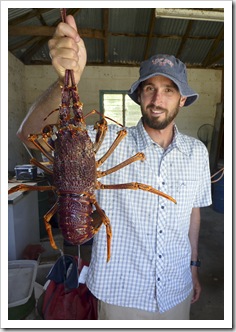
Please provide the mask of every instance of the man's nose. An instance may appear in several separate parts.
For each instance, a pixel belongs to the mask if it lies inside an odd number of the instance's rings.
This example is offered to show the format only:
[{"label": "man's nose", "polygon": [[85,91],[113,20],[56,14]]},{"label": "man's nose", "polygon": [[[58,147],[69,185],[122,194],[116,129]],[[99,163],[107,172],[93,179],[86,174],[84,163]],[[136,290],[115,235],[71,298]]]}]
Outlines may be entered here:
[{"label": "man's nose", "polygon": [[162,104],[162,94],[159,92],[161,91],[155,90],[152,97],[152,102],[157,106]]}]

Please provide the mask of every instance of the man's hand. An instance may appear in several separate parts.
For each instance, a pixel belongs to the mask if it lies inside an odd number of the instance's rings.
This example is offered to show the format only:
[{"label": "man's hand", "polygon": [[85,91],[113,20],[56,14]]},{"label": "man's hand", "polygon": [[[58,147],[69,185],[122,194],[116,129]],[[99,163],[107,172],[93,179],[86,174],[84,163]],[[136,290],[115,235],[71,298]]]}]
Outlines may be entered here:
[{"label": "man's hand", "polygon": [[198,270],[197,272],[198,268],[196,266],[192,266],[191,268],[192,272],[193,288],[193,296],[191,302],[192,304],[199,300],[199,299],[201,292],[201,287],[198,276]]},{"label": "man's hand", "polygon": [[60,23],[57,28],[53,37],[48,43],[50,54],[52,60],[52,64],[56,71],[62,84],[64,83],[65,70],[68,69],[73,70],[76,84],[79,82],[87,60],[87,54],[85,46],[83,41],[80,37],[78,33],[75,21],[72,15],[66,17],[66,23]]}]

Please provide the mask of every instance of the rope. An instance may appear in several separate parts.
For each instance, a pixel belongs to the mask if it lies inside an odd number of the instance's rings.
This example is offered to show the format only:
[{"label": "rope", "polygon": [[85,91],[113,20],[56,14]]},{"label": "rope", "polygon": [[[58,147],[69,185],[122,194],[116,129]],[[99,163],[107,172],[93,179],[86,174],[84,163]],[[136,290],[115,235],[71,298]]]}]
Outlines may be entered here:
[{"label": "rope", "polygon": [[210,181],[212,182],[210,183],[215,183],[221,180],[224,174],[224,167],[222,167],[222,168],[211,176],[211,179],[215,177],[215,176],[221,172],[222,172],[222,173],[218,179]]}]

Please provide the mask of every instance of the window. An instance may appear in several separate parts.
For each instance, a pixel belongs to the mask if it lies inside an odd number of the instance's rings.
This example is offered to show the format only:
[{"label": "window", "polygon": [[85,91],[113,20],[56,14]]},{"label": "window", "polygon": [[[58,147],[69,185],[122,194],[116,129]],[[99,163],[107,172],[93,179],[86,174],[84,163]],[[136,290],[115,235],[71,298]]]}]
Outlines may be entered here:
[{"label": "window", "polygon": [[[127,127],[136,125],[140,118],[141,117],[140,106],[137,104],[128,96],[127,91],[100,91],[100,105],[101,113],[106,116],[110,118]],[[107,123],[114,123],[114,122],[107,119]]]}]

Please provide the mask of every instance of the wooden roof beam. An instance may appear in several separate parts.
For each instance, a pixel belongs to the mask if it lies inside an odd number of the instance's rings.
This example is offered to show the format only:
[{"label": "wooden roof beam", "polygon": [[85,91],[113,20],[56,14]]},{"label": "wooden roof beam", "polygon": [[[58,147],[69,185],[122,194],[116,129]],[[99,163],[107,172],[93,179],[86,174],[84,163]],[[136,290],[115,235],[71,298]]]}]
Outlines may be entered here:
[{"label": "wooden roof beam", "polygon": [[151,13],[151,17],[150,21],[149,30],[147,38],[146,47],[144,57],[145,60],[149,57],[151,44],[152,40],[153,32],[155,24],[156,18],[155,13],[155,9],[153,9]]},{"label": "wooden roof beam", "polygon": [[[57,27],[53,26],[9,26],[8,28],[8,32],[9,36],[34,36],[49,37],[53,35]],[[81,37],[91,38],[104,39],[104,32],[100,30],[92,29],[79,29],[79,34],[80,32]]]},{"label": "wooden roof beam", "polygon": [[185,32],[182,38],[182,40],[180,46],[176,55],[177,58],[180,58],[182,51],[186,43],[186,41],[189,37],[189,33],[191,32],[193,24],[193,22],[191,19],[188,24]]},{"label": "wooden roof beam", "polygon": [[31,9],[33,10],[29,12],[13,19],[9,20],[8,23],[10,25],[15,25],[23,23],[28,20],[38,15],[36,14],[38,13],[42,14],[48,12],[52,10],[52,8],[48,8],[46,9]]},{"label": "wooden roof beam", "polygon": [[206,57],[203,62],[203,67],[206,67],[210,65],[211,63],[212,65],[212,53],[213,55],[218,46],[221,40],[223,39],[224,35],[224,27],[222,27],[222,28],[210,49]]},{"label": "wooden roof beam", "polygon": [[[109,9],[103,9],[103,30],[104,48],[104,63],[107,64],[108,64],[109,52],[108,37],[109,39]],[[82,37],[85,37],[82,35],[84,34],[80,32]]]},{"label": "wooden roof beam", "polygon": [[[48,41],[52,36],[54,34],[51,34],[41,38],[40,40],[36,42],[25,52],[24,52],[20,58],[25,64],[30,64],[31,59],[35,53],[37,53],[39,49],[43,46],[48,43]],[[67,11],[67,15],[75,15],[78,11],[80,9],[68,9]],[[59,18],[55,21],[53,25],[56,26],[61,22],[61,18],[59,15]],[[40,28],[49,28],[43,26]],[[28,27],[31,28],[33,27]]]}]

